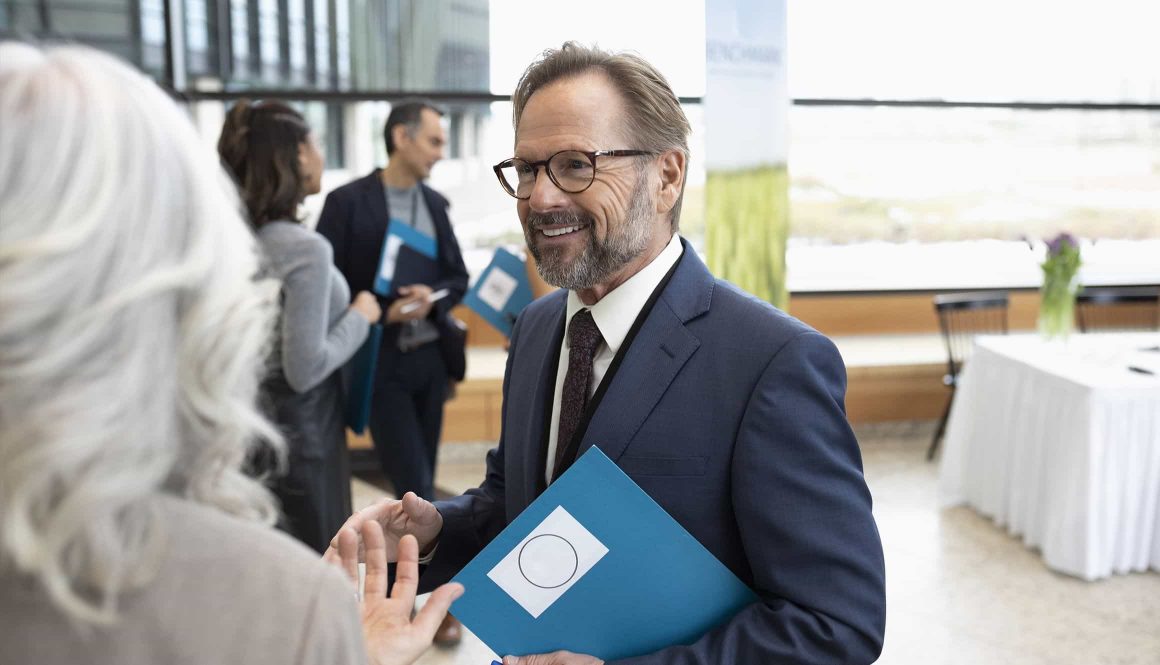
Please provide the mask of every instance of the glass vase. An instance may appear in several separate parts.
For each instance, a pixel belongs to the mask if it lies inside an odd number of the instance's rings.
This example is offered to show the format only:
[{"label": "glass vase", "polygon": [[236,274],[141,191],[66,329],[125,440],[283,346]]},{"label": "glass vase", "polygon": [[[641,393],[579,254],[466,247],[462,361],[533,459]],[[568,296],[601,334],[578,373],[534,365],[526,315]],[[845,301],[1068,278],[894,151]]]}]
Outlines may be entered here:
[{"label": "glass vase", "polygon": [[1046,283],[1041,289],[1041,299],[1038,316],[1037,327],[1040,334],[1046,340],[1066,340],[1073,330],[1075,325],[1075,307],[1078,285],[1073,282],[1058,284]]}]

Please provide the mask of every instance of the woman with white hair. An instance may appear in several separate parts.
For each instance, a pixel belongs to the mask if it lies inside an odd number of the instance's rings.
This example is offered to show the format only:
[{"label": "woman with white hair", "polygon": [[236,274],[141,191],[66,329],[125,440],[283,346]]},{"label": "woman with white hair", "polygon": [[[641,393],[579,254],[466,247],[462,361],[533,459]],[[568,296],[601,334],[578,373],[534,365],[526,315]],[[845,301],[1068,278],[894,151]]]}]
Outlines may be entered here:
[{"label": "woman with white hair", "polygon": [[[365,530],[367,578],[361,613],[349,580],[298,543],[268,527],[278,512],[270,492],[239,469],[255,441],[266,440],[282,455],[279,435],[255,408],[255,398],[276,310],[277,282],[254,280],[260,269],[255,239],[244,222],[233,186],[177,106],[144,76],[106,54],[79,47],[46,48],[0,43],[0,374],[0,624],[0,647],[6,662],[33,663],[362,663],[410,663],[423,651],[460,585],[443,586],[411,622],[417,552],[413,539],[398,542],[399,580],[391,598],[385,598],[386,545],[378,529]],[[338,538],[347,575],[357,571],[357,535],[352,532]]]}]

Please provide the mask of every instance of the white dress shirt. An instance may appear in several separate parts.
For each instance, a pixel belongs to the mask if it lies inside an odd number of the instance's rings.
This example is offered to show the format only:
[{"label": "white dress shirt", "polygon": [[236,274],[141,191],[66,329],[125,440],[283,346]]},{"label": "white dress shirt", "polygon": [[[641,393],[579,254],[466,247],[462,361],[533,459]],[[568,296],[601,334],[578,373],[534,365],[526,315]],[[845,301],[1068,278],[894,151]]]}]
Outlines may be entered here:
[{"label": "white dress shirt", "polygon": [[668,244],[653,261],[591,306],[586,306],[574,291],[568,292],[565,325],[554,390],[545,476],[550,484],[556,454],[563,387],[568,367],[569,355],[569,342],[567,327],[576,313],[585,308],[590,310],[595,322],[604,339],[597,347],[593,362],[592,379],[587,397],[591,398],[602,381],[634,322],[648,300],[665,276],[681,257],[683,248],[678,234],[673,234]]}]

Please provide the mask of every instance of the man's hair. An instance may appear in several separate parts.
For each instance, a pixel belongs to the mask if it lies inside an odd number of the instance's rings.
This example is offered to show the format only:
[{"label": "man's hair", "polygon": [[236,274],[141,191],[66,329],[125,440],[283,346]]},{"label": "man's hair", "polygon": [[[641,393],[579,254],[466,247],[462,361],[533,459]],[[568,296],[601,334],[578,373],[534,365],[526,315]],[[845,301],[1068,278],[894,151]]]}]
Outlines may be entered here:
[{"label": "man's hair", "polygon": [[392,155],[396,148],[393,135],[394,128],[400,125],[404,126],[409,137],[413,138],[421,124],[422,110],[427,109],[442,117],[445,112],[428,99],[407,99],[393,105],[387,119],[383,130],[385,145],[388,156]]},{"label": "man's hair", "polygon": [[[687,178],[689,156],[688,137],[691,127],[677,97],[663,75],[642,57],[632,53],[614,53],[568,41],[559,49],[548,49],[524,71],[513,96],[513,127],[518,131],[520,119],[531,97],[540,89],[554,82],[593,71],[603,72],[620,93],[627,112],[624,120],[626,133],[637,143],[625,146],[598,146],[602,149],[641,149],[659,153],[678,149],[685,157]],[[670,224],[673,231],[678,229],[684,186],[682,181],[682,190],[670,214]]]},{"label": "man's hair", "polygon": [[166,552],[166,525],[157,509],[167,495],[272,524],[278,510],[272,495],[241,467],[260,437],[282,450],[281,437],[254,405],[276,313],[278,286],[273,280],[255,280],[260,260],[255,237],[243,220],[236,190],[183,111],[144,75],[111,56],[86,47],[39,48],[17,43],[0,43],[0,251],[0,548],[0,571],[15,572],[32,581],[67,617],[100,624],[114,621],[121,592],[148,583]]},{"label": "man's hair", "polygon": [[253,103],[245,98],[236,102],[226,117],[217,146],[223,162],[237,183],[252,224],[259,227],[269,222],[295,220],[300,202],[305,198],[305,187],[300,170],[299,147],[310,136],[310,128],[298,111],[280,101],[264,101]]}]

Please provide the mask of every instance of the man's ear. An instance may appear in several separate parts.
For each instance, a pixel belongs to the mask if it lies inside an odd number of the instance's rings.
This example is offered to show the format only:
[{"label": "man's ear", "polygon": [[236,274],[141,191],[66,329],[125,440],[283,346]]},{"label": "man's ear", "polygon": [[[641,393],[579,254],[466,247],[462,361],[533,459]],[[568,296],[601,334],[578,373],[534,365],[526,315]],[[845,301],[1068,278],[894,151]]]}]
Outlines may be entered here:
[{"label": "man's ear", "polygon": [[682,151],[673,149],[664,153],[658,158],[660,187],[656,201],[657,212],[664,213],[671,211],[679,199],[684,183],[687,165],[685,156]]},{"label": "man's ear", "polygon": [[409,142],[413,138],[409,135],[407,126],[404,124],[397,124],[392,129],[392,137],[394,145],[397,150],[405,141]]}]

